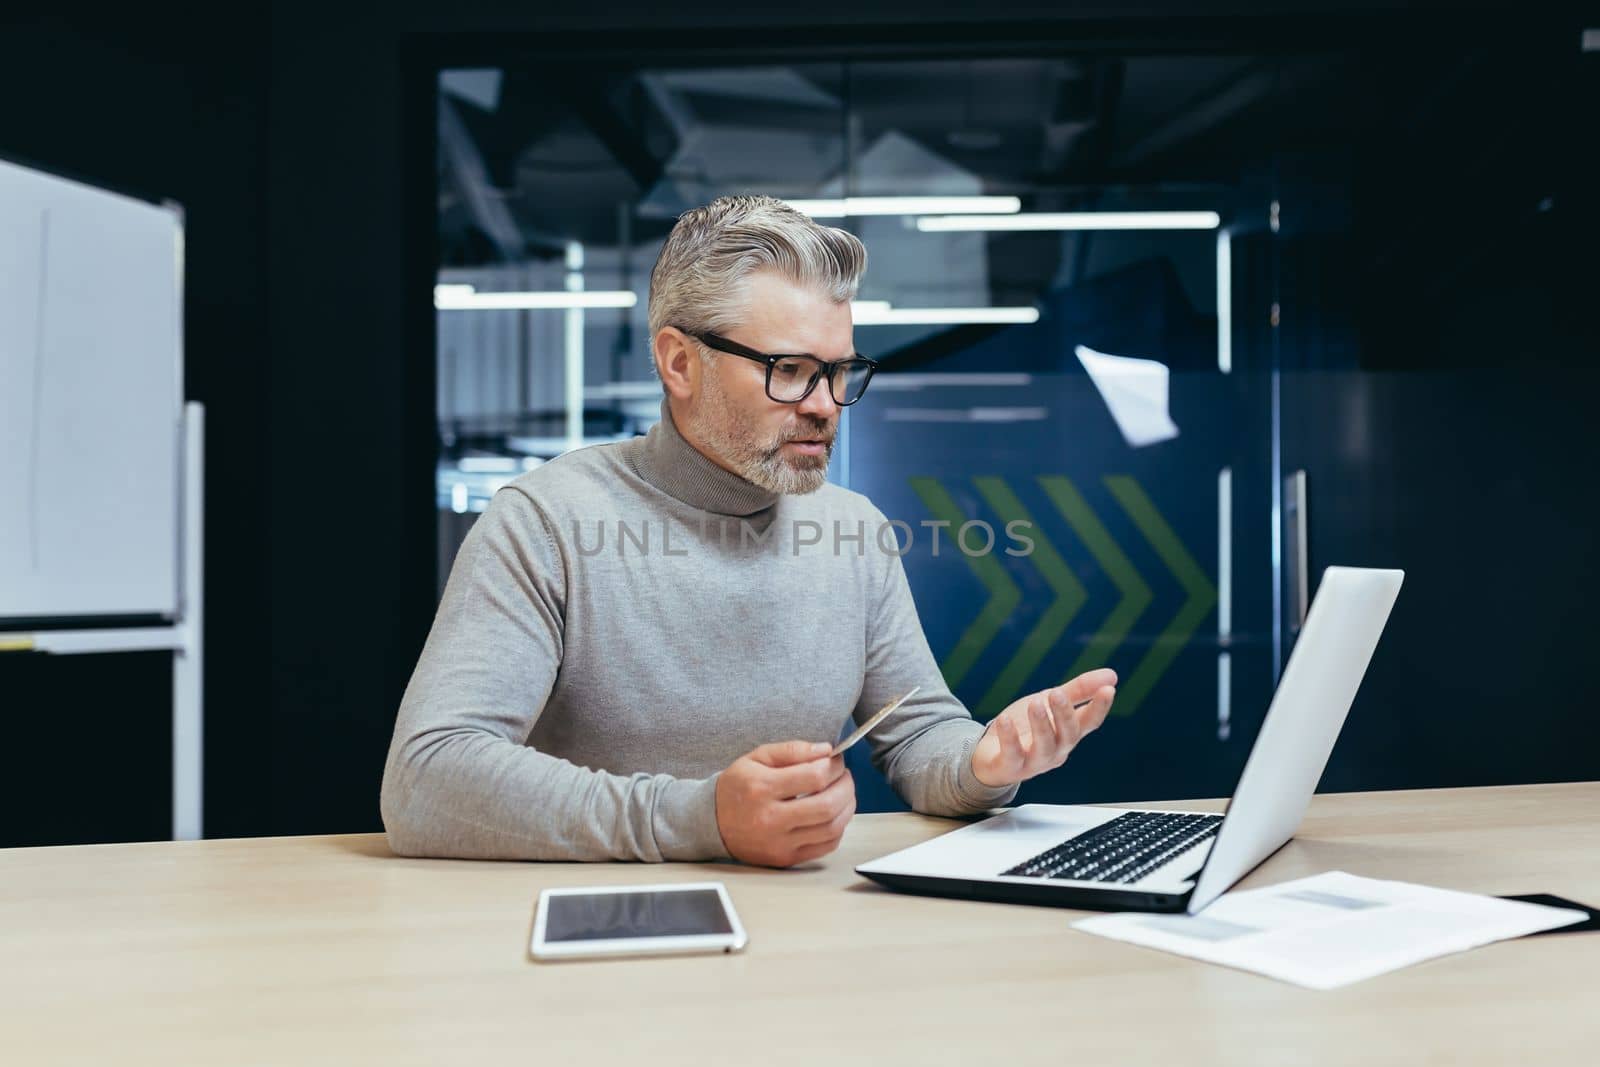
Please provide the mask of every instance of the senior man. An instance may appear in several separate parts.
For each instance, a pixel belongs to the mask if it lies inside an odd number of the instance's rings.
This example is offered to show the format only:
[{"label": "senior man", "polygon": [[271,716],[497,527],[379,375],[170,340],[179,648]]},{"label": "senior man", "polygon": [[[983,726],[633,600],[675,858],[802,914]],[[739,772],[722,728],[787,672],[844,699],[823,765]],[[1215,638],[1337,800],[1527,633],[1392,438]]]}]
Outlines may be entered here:
[{"label": "senior man", "polygon": [[763,196],[724,197],[680,217],[651,274],[648,316],[654,362],[665,391],[660,422],[642,439],[578,449],[521,476],[500,490],[461,546],[431,632],[402,702],[383,780],[381,808],[390,846],[401,855],[542,860],[736,860],[775,867],[804,863],[834,851],[855,809],[854,782],[842,759],[828,754],[842,728],[919,685],[918,693],[869,735],[873,762],[916,811],[947,816],[974,814],[1011,800],[1019,782],[1060,765],[1080,739],[1103,722],[1114,697],[1115,674],[1101,669],[1015,701],[984,729],[944,685],[918,619],[891,526],[866,498],[825,482],[842,407],[860,400],[876,366],[854,351],[851,308],[867,258],[860,240]]}]

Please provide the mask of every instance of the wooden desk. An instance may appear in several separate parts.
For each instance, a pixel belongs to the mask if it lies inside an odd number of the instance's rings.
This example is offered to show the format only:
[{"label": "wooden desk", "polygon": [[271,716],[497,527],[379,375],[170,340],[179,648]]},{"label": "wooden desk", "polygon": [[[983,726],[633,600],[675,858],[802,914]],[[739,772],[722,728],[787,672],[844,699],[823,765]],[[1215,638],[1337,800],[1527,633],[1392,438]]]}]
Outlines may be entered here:
[{"label": "wooden desk", "polygon": [[[1555,936],[1502,943],[1324,994],[1071,931],[1076,912],[894,895],[856,877],[852,864],[945,832],[952,823],[910,815],[858,816],[839,851],[805,870],[778,872],[727,866],[546,865],[397,859],[375,835],[0,850],[0,1056],[6,1063],[395,1064],[819,1063],[1057,1065],[1145,1062],[1260,1064],[1359,1062],[1543,1064],[1600,1062],[1600,935]],[[1247,881],[1263,885],[1331,868],[1489,893],[1548,892],[1600,902],[1600,783],[1316,797],[1300,836]],[[539,964],[526,955],[534,901],[541,886],[723,878],[751,935],[748,951],[737,956]],[[1170,806],[1217,811],[1215,802]]]}]

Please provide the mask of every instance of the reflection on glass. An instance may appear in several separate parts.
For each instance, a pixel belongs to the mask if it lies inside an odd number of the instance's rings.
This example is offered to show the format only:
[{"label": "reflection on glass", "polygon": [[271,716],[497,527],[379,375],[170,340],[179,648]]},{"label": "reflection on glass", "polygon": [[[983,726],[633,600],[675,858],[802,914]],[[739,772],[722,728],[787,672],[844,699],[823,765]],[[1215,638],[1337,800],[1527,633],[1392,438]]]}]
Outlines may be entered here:
[{"label": "reflection on glass", "polygon": [[[1075,668],[1111,663],[1124,672],[1123,713],[1149,707],[1152,692],[1218,692],[1218,643],[1206,623],[1215,600],[1220,469],[1251,466],[1234,453],[1242,391],[1221,389],[1225,369],[1260,369],[1264,345],[1218,338],[1218,317],[1259,291],[1230,286],[1235,270],[1256,280],[1267,217],[1255,178],[1206,147],[1265,100],[1258,63],[1238,57],[1096,56],[642,68],[609,71],[583,103],[550,89],[571,73],[558,68],[446,72],[440,82],[438,333],[440,583],[470,522],[505,482],[571,448],[644,433],[660,416],[646,320],[649,271],[678,214],[727,193],[769,193],[860,236],[870,262],[852,311],[860,349],[879,363],[867,393],[844,420],[830,478],[866,494],[910,531],[906,569],[947,682],[979,717]],[[1026,517],[1036,549],[968,558],[957,534],[975,520],[1017,545],[1007,526]],[[800,364],[774,367],[773,394],[786,397],[814,376]],[[1239,114],[1195,107],[1225,85]],[[1207,738],[1222,712],[1202,708]]]}]

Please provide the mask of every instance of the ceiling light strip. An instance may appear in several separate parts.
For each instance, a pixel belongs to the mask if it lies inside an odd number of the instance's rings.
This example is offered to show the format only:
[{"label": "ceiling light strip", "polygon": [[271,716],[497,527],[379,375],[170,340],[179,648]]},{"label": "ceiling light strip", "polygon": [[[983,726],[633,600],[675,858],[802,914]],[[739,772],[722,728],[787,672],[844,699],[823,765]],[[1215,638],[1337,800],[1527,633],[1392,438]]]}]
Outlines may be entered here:
[{"label": "ceiling light strip", "polygon": [[451,285],[437,285],[433,299],[438,310],[513,310],[593,308],[631,308],[637,305],[638,295],[632,291],[529,291],[477,292],[469,286]]},{"label": "ceiling light strip", "polygon": [[786,200],[788,205],[812,217],[906,216],[968,213],[986,215],[1013,214],[1021,210],[1021,200],[1014,196],[976,196],[900,196]]},{"label": "ceiling light strip", "polygon": [[917,230],[925,232],[976,231],[1072,231],[1095,230],[1211,230],[1220,227],[1220,215],[1212,211],[1154,211],[1150,212],[1099,212],[1031,213],[994,217],[971,215],[933,215],[916,219]]},{"label": "ceiling light strip", "polygon": [[1036,323],[1041,315],[1036,307],[955,307],[933,308],[894,308],[856,312],[852,318],[855,326],[892,325],[1019,324]]}]

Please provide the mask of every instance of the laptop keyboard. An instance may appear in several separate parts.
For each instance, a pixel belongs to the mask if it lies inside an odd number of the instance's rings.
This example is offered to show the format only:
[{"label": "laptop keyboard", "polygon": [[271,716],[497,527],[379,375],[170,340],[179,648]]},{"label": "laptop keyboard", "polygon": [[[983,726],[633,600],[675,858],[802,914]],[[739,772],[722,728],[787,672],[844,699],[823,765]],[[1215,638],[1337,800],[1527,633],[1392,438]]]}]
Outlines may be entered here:
[{"label": "laptop keyboard", "polygon": [[1091,830],[1080,834],[1000,874],[1014,876],[1120,883],[1132,883],[1216,834],[1223,818],[1219,815],[1154,812],[1127,812]]}]

